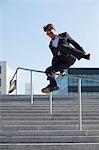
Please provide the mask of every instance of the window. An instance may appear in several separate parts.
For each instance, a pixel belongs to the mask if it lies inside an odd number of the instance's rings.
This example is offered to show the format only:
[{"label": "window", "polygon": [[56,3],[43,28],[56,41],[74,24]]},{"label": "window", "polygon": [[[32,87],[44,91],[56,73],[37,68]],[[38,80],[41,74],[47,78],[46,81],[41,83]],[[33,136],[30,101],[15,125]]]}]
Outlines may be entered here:
[{"label": "window", "polygon": [[1,73],[1,65],[0,67],[0,75]]}]

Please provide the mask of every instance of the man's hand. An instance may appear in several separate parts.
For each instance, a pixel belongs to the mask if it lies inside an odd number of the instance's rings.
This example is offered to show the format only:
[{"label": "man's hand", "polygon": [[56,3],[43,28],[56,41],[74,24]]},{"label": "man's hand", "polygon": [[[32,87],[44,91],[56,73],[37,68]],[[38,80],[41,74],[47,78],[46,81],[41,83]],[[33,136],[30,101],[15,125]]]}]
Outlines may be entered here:
[{"label": "man's hand", "polygon": [[63,71],[61,73],[60,71],[60,76],[63,77],[67,74]]}]

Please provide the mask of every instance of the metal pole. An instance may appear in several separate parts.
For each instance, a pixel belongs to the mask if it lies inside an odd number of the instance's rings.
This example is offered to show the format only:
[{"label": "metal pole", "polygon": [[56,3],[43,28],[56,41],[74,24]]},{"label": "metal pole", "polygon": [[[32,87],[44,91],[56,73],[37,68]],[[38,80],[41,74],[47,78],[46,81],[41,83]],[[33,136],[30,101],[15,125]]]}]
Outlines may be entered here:
[{"label": "metal pole", "polygon": [[31,82],[30,80],[31,88],[31,104],[33,104],[33,85],[32,81],[33,83],[32,78],[32,70],[30,76]]},{"label": "metal pole", "polygon": [[78,88],[79,100],[79,128],[81,132],[82,130],[82,107],[81,94],[81,78],[79,78],[78,81]]},{"label": "metal pole", "polygon": [[52,92],[50,92],[50,114],[52,114]]},{"label": "metal pole", "polygon": [[17,80],[18,76],[17,73],[19,72],[16,72],[16,94],[17,96],[17,92],[18,88],[17,90],[18,84]]}]

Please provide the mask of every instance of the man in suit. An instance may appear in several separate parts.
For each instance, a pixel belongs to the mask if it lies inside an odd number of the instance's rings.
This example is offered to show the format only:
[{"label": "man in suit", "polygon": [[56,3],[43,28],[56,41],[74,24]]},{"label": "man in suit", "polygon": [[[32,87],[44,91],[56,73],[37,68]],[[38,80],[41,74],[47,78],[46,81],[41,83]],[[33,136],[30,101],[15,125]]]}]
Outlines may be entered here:
[{"label": "man in suit", "polygon": [[47,24],[47,25],[43,27],[43,28],[46,33],[51,39],[49,46],[53,55],[52,64],[52,66],[48,67],[45,72],[47,76],[47,80],[51,81],[50,82],[48,86],[42,89],[43,94],[44,93],[48,93],[54,90],[58,90],[60,88],[57,85],[55,78],[55,73],[59,71],[60,71],[61,76],[64,76],[65,74],[64,69],[66,69],[68,68],[75,63],[76,59],[80,60],[82,58],[89,60],[90,60],[90,54],[86,54],[82,47],[75,41],[71,38],[69,34],[66,32],[59,34],[57,34],[55,27],[53,24]]}]

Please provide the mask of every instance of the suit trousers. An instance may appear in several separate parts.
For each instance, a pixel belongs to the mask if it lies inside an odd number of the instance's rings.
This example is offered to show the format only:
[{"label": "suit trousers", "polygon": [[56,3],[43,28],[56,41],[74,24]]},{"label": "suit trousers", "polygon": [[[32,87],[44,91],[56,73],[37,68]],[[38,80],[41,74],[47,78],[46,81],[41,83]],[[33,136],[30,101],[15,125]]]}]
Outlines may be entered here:
[{"label": "suit trousers", "polygon": [[69,67],[75,63],[76,59],[74,57],[70,57],[68,60],[70,61],[67,61],[64,55],[63,55],[59,57],[53,62],[52,66],[48,67],[45,72],[47,76],[47,80],[50,80],[51,82],[55,82],[55,73],[59,71],[61,72],[62,71],[65,69],[69,68]]}]

